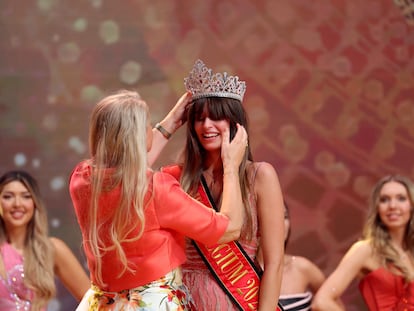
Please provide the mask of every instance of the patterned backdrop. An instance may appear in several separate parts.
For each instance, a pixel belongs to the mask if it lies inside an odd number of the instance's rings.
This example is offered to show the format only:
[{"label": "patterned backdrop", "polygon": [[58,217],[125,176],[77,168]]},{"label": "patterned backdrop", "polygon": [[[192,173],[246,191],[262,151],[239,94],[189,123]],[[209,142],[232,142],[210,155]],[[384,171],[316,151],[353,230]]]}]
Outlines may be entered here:
[{"label": "patterned backdrop", "polygon": [[[161,119],[184,91],[183,81],[196,59],[200,58],[216,71],[226,71],[248,82],[244,105],[250,115],[251,139],[255,159],[272,163],[278,171],[286,200],[291,209],[293,232],[288,248],[289,252],[308,257],[321,267],[326,274],[330,273],[346,250],[360,235],[367,208],[367,196],[374,182],[385,173],[402,173],[414,179],[413,153],[414,149],[414,28],[405,21],[401,12],[392,0],[245,0],[233,1],[91,0],[75,1],[41,0],[34,1],[2,0],[0,4],[0,173],[17,168],[27,170],[38,179],[49,211],[51,233],[67,242],[84,264],[80,235],[68,193],[68,177],[75,163],[88,156],[87,136],[88,116],[95,102],[109,92],[120,88],[137,89],[150,105],[154,123]],[[179,129],[155,167],[174,161],[183,143],[183,131]],[[63,288],[59,288],[59,297],[50,305],[50,310],[72,311],[76,302]],[[342,298],[349,311],[365,310],[355,283]]]}]

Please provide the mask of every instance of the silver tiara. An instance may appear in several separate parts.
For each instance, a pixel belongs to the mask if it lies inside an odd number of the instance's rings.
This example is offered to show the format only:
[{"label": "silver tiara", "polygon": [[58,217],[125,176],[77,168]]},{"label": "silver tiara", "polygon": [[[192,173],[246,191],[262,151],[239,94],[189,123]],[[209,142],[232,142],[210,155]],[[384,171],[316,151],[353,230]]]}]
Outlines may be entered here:
[{"label": "silver tiara", "polygon": [[184,84],[187,90],[192,92],[192,98],[193,100],[206,97],[222,97],[231,98],[242,101],[246,88],[246,83],[243,81],[239,81],[239,76],[229,76],[226,72],[213,74],[211,69],[207,68],[205,64],[201,60],[197,60],[194,65],[188,77],[184,79]]}]

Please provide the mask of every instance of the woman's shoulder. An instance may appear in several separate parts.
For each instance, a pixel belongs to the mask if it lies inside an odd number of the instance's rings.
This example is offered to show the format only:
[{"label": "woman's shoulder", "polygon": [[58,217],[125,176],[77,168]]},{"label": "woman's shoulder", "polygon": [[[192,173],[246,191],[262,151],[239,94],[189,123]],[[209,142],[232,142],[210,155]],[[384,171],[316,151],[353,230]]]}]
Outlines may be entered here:
[{"label": "woman's shoulder", "polygon": [[62,239],[56,237],[50,236],[49,239],[50,244],[52,245],[55,252],[57,251],[58,252],[69,247],[67,245]]},{"label": "woman's shoulder", "polygon": [[273,178],[278,176],[276,170],[273,165],[267,162],[262,161],[260,162],[250,162],[248,163],[246,168],[249,175],[251,176],[253,180],[265,180],[269,178]]},{"label": "woman's shoulder", "polygon": [[291,255],[292,259],[292,261],[298,268],[306,270],[315,266],[316,266],[311,260],[303,256]]},{"label": "woman's shoulder", "polygon": [[247,169],[250,170],[259,171],[263,171],[265,172],[269,170],[272,171],[276,171],[274,166],[268,162],[264,161],[251,161],[247,163]]},{"label": "woman's shoulder", "polygon": [[357,252],[363,254],[363,255],[372,254],[372,250],[373,250],[371,241],[367,239],[362,239],[364,240],[359,240],[353,243],[350,248],[350,251]]},{"label": "woman's shoulder", "polygon": [[181,174],[182,168],[180,165],[175,164],[171,164],[171,165],[164,166],[160,168],[160,172],[167,173],[173,176],[178,180]]},{"label": "woman's shoulder", "polygon": [[150,188],[156,193],[163,196],[168,195],[169,191],[173,191],[173,188],[180,187],[179,182],[179,177],[178,172],[174,171],[168,171],[161,170],[153,172],[150,184]]},{"label": "woman's shoulder", "polygon": [[360,267],[361,269],[365,269],[372,270],[378,266],[378,260],[374,253],[371,241],[366,239],[362,239],[353,243],[343,258],[343,261],[351,264],[351,265]]}]

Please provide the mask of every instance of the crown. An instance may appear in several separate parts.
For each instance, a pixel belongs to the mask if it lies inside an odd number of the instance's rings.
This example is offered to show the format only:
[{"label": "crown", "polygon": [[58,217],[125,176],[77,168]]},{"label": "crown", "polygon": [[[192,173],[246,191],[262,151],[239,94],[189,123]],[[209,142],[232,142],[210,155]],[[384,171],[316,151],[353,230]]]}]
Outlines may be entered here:
[{"label": "crown", "polygon": [[188,77],[184,79],[184,84],[187,90],[192,92],[192,98],[193,100],[206,97],[222,97],[231,98],[242,101],[246,88],[246,83],[243,81],[239,81],[239,76],[229,76],[226,72],[213,74],[211,69],[207,68],[205,64],[201,60],[197,60],[194,65]]}]

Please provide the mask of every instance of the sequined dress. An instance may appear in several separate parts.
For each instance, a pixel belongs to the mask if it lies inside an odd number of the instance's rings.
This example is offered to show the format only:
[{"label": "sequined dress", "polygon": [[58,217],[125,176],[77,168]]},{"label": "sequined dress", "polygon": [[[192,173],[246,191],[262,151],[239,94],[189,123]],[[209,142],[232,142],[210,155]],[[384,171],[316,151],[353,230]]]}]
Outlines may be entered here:
[{"label": "sequined dress", "polygon": [[6,272],[6,278],[0,277],[0,310],[5,311],[14,311],[18,310],[27,311],[31,311],[31,301],[34,295],[33,292],[24,285],[24,280],[23,259],[22,255],[15,250],[10,244],[4,243],[0,248],[2,259],[3,259]]}]

